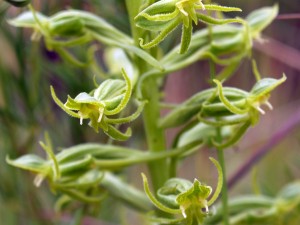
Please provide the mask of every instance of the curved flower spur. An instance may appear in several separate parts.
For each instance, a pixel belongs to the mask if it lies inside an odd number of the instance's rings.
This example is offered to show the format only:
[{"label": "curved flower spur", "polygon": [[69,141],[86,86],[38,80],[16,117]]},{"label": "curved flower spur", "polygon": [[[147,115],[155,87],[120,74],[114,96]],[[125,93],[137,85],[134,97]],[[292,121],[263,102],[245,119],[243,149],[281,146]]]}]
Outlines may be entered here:
[{"label": "curved flower spur", "polygon": [[151,193],[146,175],[142,174],[143,179],[144,189],[146,194],[150,200],[156,207],[164,212],[175,215],[179,215],[179,218],[171,219],[169,217],[165,218],[152,218],[153,221],[157,221],[158,223],[169,224],[173,224],[178,223],[187,225],[198,224],[202,224],[204,219],[209,215],[209,207],[215,202],[219,195],[221,191],[223,184],[223,176],[221,167],[217,160],[211,157],[209,158],[216,167],[218,172],[218,182],[217,187],[212,197],[208,201],[208,199],[212,192],[212,187],[202,184],[196,178],[193,183],[187,180],[178,178],[172,178],[167,181],[164,186],[160,188],[157,192],[158,199]]},{"label": "curved flower spur", "polygon": [[181,43],[180,52],[181,54],[185,53],[188,49],[191,41],[193,26],[193,22],[197,25],[199,20],[207,24],[224,24],[228,23],[237,22],[242,23],[242,20],[237,18],[231,19],[217,19],[207,15],[198,12],[198,10],[209,10],[226,12],[233,11],[241,11],[241,9],[234,7],[228,7],[216,5],[207,4],[203,4],[201,0],[161,0],[151,5],[142,11],[135,17],[136,25],[141,28],[159,33],[154,39],[147,43],[144,43],[144,39],[140,37],[140,43],[141,47],[146,49],[154,47],[161,42],[178,26],[182,23],[182,28]]},{"label": "curved flower spur", "polygon": [[120,113],[127,105],[130,99],[132,91],[132,83],[124,69],[122,69],[122,74],[125,80],[125,81],[118,79],[108,79],[99,85],[99,87],[90,94],[84,92],[77,95],[74,99],[69,96],[67,102],[64,104],[58,99],[54,91],[53,87],[51,87],[51,93],[54,100],[65,112],[72,116],[80,119],[80,124],[82,124],[84,119],[90,119],[89,125],[98,133],[100,127],[109,137],[110,137],[116,140],[123,141],[128,139],[131,135],[131,130],[129,127],[124,134],[112,125],[131,122],[139,116],[144,106],[144,102],[140,103],[137,111],[128,117],[120,118],[109,118],[109,117]]}]

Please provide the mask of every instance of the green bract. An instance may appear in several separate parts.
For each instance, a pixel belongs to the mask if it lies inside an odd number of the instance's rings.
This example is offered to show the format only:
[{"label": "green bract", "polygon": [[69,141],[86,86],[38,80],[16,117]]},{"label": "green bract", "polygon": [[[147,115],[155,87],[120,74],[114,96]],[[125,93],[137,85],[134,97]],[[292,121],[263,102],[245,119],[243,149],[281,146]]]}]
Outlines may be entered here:
[{"label": "green bract", "polygon": [[216,19],[200,13],[196,10],[211,10],[227,12],[232,11],[241,11],[241,9],[232,7],[227,7],[216,5],[204,5],[201,0],[161,0],[151,5],[138,14],[135,18],[136,24],[137,26],[150,31],[160,32],[157,37],[145,44],[143,39],[140,39],[140,43],[141,47],[146,48],[151,48],[155,46],[164,40],[166,36],[170,34],[176,27],[182,24],[182,31],[180,53],[183,54],[188,50],[191,40],[193,27],[192,23],[198,24],[198,20],[208,24],[223,24],[235,22],[243,22],[239,19]]},{"label": "green bract", "polygon": [[77,95],[74,99],[69,96],[67,102],[64,104],[57,98],[53,88],[51,87],[52,96],[56,103],[66,112],[70,115],[80,119],[80,124],[82,124],[84,118],[90,120],[89,124],[97,133],[100,127],[108,136],[114,139],[122,141],[127,140],[131,135],[131,130],[129,127],[125,133],[123,133],[116,129],[113,125],[116,124],[121,124],[130,122],[138,117],[142,110],[144,103],[141,103],[137,112],[128,117],[120,118],[109,118],[109,117],[120,113],[126,106],[130,99],[132,91],[132,85],[130,80],[125,71],[121,70],[125,80],[125,82],[118,79],[109,79],[103,82],[97,89],[93,91],[93,95],[84,92]]}]

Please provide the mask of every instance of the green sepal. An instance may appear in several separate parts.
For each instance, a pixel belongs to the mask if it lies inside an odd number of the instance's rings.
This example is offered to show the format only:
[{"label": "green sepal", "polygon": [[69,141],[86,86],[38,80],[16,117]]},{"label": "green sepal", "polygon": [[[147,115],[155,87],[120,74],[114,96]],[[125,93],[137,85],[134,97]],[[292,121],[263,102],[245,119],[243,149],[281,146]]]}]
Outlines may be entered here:
[{"label": "green sepal", "polygon": [[36,155],[30,154],[28,154],[20,157],[14,160],[10,159],[7,155],[6,160],[6,162],[11,165],[22,169],[31,171],[36,173],[43,174],[45,174],[44,175],[49,173],[51,169],[51,166],[49,162]]},{"label": "green sepal", "polygon": [[175,12],[177,16],[176,9],[176,5],[175,7],[176,0],[161,0],[151,5],[139,13],[135,18],[136,25],[141,28],[148,30],[155,31],[159,31],[163,30],[169,25],[169,21],[173,19],[174,19],[174,12]]},{"label": "green sepal", "polygon": [[65,176],[65,175],[69,175],[72,173],[76,173],[79,171],[88,169],[92,162],[93,161],[93,157],[91,155],[87,155],[83,158],[78,160],[75,160],[71,162],[62,164],[62,162],[59,166],[60,173]]},{"label": "green sepal", "polygon": [[79,176],[77,176],[71,180],[68,180],[64,181],[64,179],[62,179],[52,184],[53,188],[68,188],[72,189],[72,188],[76,187],[76,189],[88,189],[88,188],[97,186],[100,183],[104,176],[104,172],[95,169],[93,170],[89,170],[81,175]]},{"label": "green sepal", "polygon": [[265,29],[276,17],[278,13],[278,5],[276,4],[272,7],[264,7],[260,9],[254,11],[247,16],[246,19],[249,24],[250,30],[253,37],[257,37],[263,29]]},{"label": "green sepal", "polygon": [[107,131],[104,130],[105,133],[110,137],[115,140],[120,141],[124,141],[128,140],[131,136],[132,135],[132,131],[131,128],[127,128],[127,129],[124,133],[120,131],[113,126],[112,125],[108,125],[108,127]]},{"label": "green sepal", "polygon": [[178,53],[183,54],[187,51],[191,41],[192,33],[193,29],[192,22],[191,20],[188,25],[189,26],[184,26],[183,24],[182,28],[182,32],[181,41],[180,52]]},{"label": "green sepal", "polygon": [[[205,142],[209,141],[211,138],[216,137],[216,128],[212,126],[207,125],[202,123],[197,123],[196,125],[183,132],[179,137],[177,142],[177,146],[180,147],[181,147],[194,142],[197,141],[202,140]],[[222,137],[226,137],[230,131],[231,130],[225,127],[222,127]]]},{"label": "green sepal", "polygon": [[[9,24],[10,24],[17,27],[37,28],[38,28],[37,23],[31,11],[26,11],[17,16],[16,18],[8,20]],[[49,18],[38,12],[36,12],[36,15],[39,21],[43,24],[47,24],[49,19]]]},{"label": "green sepal", "polygon": [[191,188],[193,184],[188,180],[179,178],[172,178],[168,180],[167,180],[163,186],[157,191],[157,196],[160,201],[166,205],[171,208],[178,209],[179,207],[179,205],[177,201],[176,200],[179,194]]},{"label": "green sepal", "polygon": [[125,83],[123,80],[117,79],[108,79],[104,81],[103,81],[97,89],[95,90],[94,95],[95,98],[102,101],[109,101],[109,99],[119,96],[123,94],[125,90]]},{"label": "green sepal", "polygon": [[180,214],[181,211],[178,209],[174,209],[167,206],[166,206],[157,199],[151,192],[149,186],[148,180],[146,176],[142,173],[143,182],[144,190],[147,196],[152,203],[159,209],[164,212],[166,212],[172,214]]},{"label": "green sepal", "polygon": [[49,27],[48,25],[50,35],[57,36],[63,36],[61,37],[70,36],[82,36],[84,33],[84,24],[82,20],[79,18],[76,17],[72,18],[68,18],[56,21],[53,21],[53,19],[49,21]]},{"label": "green sepal", "polygon": [[273,90],[281,84],[286,81],[286,77],[284,74],[283,77],[280,79],[268,78],[264,78],[258,81],[253,87],[250,92],[250,95],[256,98],[260,98],[267,95]]}]

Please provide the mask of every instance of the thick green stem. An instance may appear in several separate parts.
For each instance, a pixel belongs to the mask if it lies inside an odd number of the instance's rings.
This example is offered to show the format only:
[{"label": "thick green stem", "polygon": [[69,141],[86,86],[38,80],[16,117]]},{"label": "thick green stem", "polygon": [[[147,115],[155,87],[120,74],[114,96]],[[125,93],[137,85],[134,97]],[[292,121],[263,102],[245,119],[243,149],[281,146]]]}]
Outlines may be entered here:
[{"label": "thick green stem", "polygon": [[[148,101],[144,108],[143,116],[148,147],[151,152],[160,152],[166,150],[166,144],[165,139],[164,130],[158,127],[158,120],[160,116],[160,109],[159,105],[160,95],[158,86],[156,78],[149,78],[146,83],[142,84],[142,90],[143,98]],[[155,190],[161,187],[168,178],[168,165],[166,159],[162,159],[154,162],[149,163],[149,167],[152,183]],[[136,45],[139,46],[139,38],[142,38],[144,33],[141,29],[135,26],[134,18],[138,13],[143,2],[142,0],[126,0],[126,4],[129,16],[131,28],[132,35]],[[140,74],[142,74],[148,70],[147,65],[136,58],[136,64],[139,65]],[[156,53],[155,48],[151,53],[155,55]]]},{"label": "thick green stem", "polygon": [[[164,130],[158,127],[158,120],[160,116],[159,99],[159,92],[157,83],[155,78],[147,79],[147,83],[143,84],[143,94],[144,98],[148,100],[148,104],[144,107],[144,111],[143,116],[148,146],[150,151],[154,152],[158,152],[165,151],[166,147],[165,137]],[[149,167],[153,186],[155,190],[161,187],[168,178],[168,165],[166,159],[161,159],[163,160],[158,160],[154,162],[149,163]]]}]

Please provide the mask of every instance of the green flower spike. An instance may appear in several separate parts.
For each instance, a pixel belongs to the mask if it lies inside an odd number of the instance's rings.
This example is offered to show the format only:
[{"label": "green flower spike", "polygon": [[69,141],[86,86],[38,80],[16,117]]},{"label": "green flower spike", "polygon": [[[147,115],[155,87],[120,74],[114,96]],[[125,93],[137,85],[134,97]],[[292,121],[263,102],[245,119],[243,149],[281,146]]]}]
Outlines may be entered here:
[{"label": "green flower spike", "polygon": [[162,202],[157,199],[150,191],[148,183],[146,176],[142,174],[144,185],[144,189],[147,195],[153,204],[158,208],[164,212],[180,216],[180,218],[173,219],[161,218],[155,218],[154,220],[168,224],[174,223],[178,223],[191,225],[196,223],[201,225],[204,219],[204,218],[208,216],[209,211],[209,207],[213,204],[220,194],[223,183],[223,176],[221,168],[218,162],[215,159],[211,158],[210,159],[216,167],[219,175],[217,188],[213,196],[208,201],[208,199],[212,192],[212,187],[202,184],[195,178],[194,183],[186,180],[177,178],[173,178],[167,181],[163,187],[158,190],[158,196],[162,201]]},{"label": "green flower spike", "polygon": [[154,39],[149,42],[144,44],[144,41],[141,37],[140,42],[141,47],[146,49],[154,47],[164,40],[174,29],[182,23],[182,31],[180,53],[182,54],[187,51],[191,41],[192,32],[193,28],[192,23],[198,24],[198,20],[208,24],[222,24],[234,22],[241,22],[241,19],[216,19],[206,15],[198,13],[197,10],[211,10],[227,12],[230,11],[241,11],[241,9],[232,7],[227,7],[216,5],[204,5],[201,0],[161,0],[151,5],[142,11],[135,17],[136,25],[141,28],[147,30],[156,32],[160,32]]},{"label": "green flower spike", "polygon": [[110,137],[117,140],[127,140],[131,135],[131,130],[129,127],[125,133],[123,133],[116,129],[113,125],[127,123],[137,118],[143,109],[144,103],[141,103],[136,112],[130,116],[122,118],[110,118],[107,116],[112,116],[120,113],[127,105],[130,99],[132,91],[132,84],[124,69],[122,72],[125,82],[118,79],[110,79],[106,80],[94,91],[92,95],[84,92],[77,95],[74,99],[69,96],[67,102],[64,104],[58,99],[52,87],[51,88],[52,97],[59,107],[60,106],[69,115],[80,119],[80,124],[82,124],[84,119],[90,119],[89,124],[97,133],[100,127]]}]

